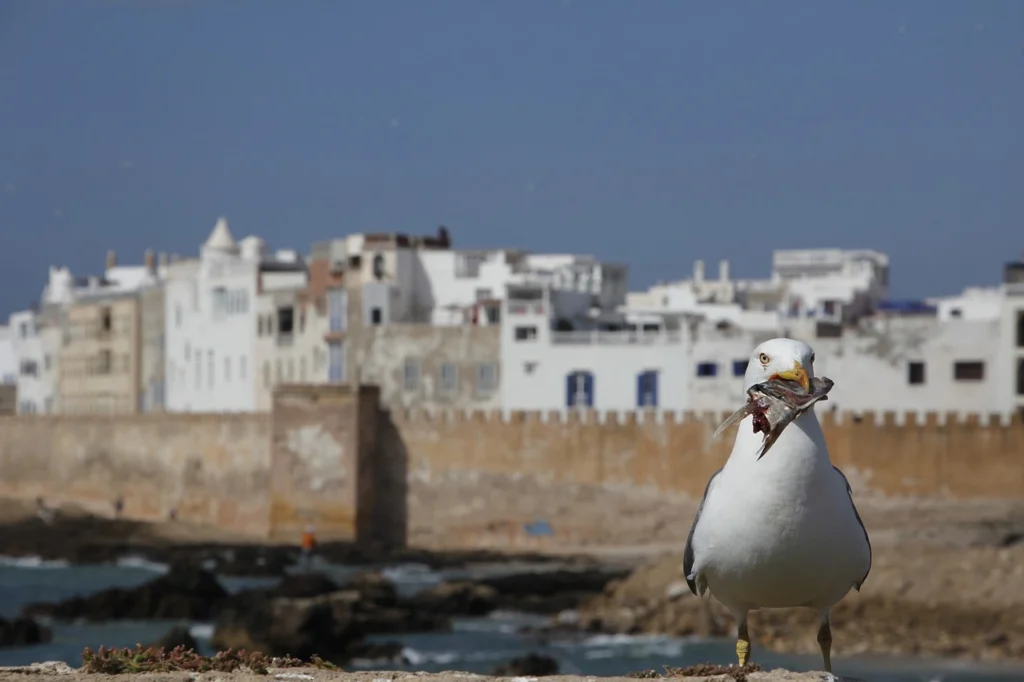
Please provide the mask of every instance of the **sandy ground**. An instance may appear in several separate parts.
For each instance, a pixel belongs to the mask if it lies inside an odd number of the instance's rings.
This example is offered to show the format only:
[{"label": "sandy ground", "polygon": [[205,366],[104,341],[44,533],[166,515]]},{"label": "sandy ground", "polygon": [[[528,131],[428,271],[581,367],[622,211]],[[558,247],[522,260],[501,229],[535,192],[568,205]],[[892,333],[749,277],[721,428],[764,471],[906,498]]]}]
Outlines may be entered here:
[{"label": "sandy ground", "polygon": [[[147,680],[153,682],[191,682],[195,680],[214,682],[265,682],[272,679],[293,682],[426,682],[465,682],[469,680],[506,680],[510,682],[535,682],[541,678],[530,677],[496,678],[461,672],[444,672],[436,674],[380,671],[355,673],[338,672],[312,668],[271,669],[269,676],[242,672],[226,673],[156,673],[114,676],[82,673],[58,663],[45,663],[18,668],[0,668],[0,680],[26,680],[52,676],[71,681],[94,682],[134,679]],[[745,679],[749,682],[820,682],[829,679],[839,682],[855,682],[853,678],[830,677],[823,673],[798,673],[782,670],[749,673]],[[598,679],[609,682],[635,682],[634,678],[618,677],[601,678],[574,676],[553,676],[542,678],[547,682],[586,682]],[[735,679],[726,675],[694,676],[684,678],[695,682],[731,682]]]}]

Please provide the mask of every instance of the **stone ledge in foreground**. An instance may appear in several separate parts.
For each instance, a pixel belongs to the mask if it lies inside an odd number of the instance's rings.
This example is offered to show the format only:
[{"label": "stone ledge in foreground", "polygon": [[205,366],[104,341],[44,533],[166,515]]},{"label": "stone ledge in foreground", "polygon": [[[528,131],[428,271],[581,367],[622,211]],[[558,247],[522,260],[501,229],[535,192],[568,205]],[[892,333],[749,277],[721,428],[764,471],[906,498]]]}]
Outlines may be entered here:
[{"label": "stone ledge in foreground", "polygon": [[[473,673],[457,672],[432,673],[397,671],[342,672],[317,668],[299,668],[271,669],[267,675],[239,671],[227,673],[217,672],[196,673],[182,672],[145,673],[130,675],[108,675],[82,672],[62,662],[44,662],[26,666],[0,667],[0,680],[19,680],[23,682],[34,677],[58,676],[67,681],[97,682],[101,679],[122,680],[132,677],[155,682],[189,682],[195,680],[206,682],[269,682],[279,680],[287,682],[471,682],[475,680],[497,682],[637,682],[637,678],[559,675],[543,677],[492,677]],[[745,682],[865,682],[857,678],[837,677],[824,672],[797,673],[782,669],[746,673]],[[735,678],[727,674],[665,678],[695,682],[734,682]]]}]

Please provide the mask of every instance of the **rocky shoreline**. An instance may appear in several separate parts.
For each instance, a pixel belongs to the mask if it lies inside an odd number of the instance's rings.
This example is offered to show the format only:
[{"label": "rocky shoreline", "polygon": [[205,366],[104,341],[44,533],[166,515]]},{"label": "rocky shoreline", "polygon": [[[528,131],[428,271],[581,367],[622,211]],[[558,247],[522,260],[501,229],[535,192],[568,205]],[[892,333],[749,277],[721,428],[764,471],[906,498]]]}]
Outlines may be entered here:
[{"label": "rocky shoreline", "polygon": [[[859,655],[930,656],[990,662],[1024,662],[1024,641],[1015,634],[1024,631],[1024,547],[962,549],[955,551],[918,548],[914,557],[900,557],[901,548],[876,549],[875,566],[861,592],[848,595],[832,612],[833,656]],[[571,623],[553,627],[604,633],[689,635],[734,637],[735,625],[727,611],[713,598],[698,599],[690,593],[680,573],[682,553],[663,557],[634,572],[627,580],[611,582],[602,594],[583,605]],[[817,654],[816,618],[808,609],[782,609],[753,612],[749,625],[755,646],[786,653]]]},{"label": "rocky shoreline", "polygon": [[[29,505],[20,501],[0,500],[0,547],[3,555],[11,557],[31,556],[50,561],[61,560],[76,565],[112,563],[128,555],[163,564],[201,563],[218,575],[256,577],[280,577],[301,561],[297,537],[296,544],[267,544],[233,536],[217,535],[205,529],[193,529],[184,524],[168,523],[154,524],[93,515],[72,508],[59,510],[44,519]],[[523,552],[509,553],[490,550],[437,550],[359,545],[349,542],[326,541],[318,545],[317,554],[322,560],[336,564],[360,566],[406,563],[422,564],[432,569],[465,567],[474,564],[516,561],[535,563],[592,563],[591,559],[583,555],[554,557],[548,554]]]},{"label": "rocky shoreline", "polygon": [[[39,619],[65,621],[159,620],[208,621],[215,623],[211,644],[218,650],[258,651],[270,656],[295,656],[305,659],[315,655],[338,665],[356,659],[397,660],[403,646],[397,643],[366,643],[367,635],[450,631],[452,618],[483,616],[502,608],[546,614],[565,608],[577,608],[584,600],[602,591],[609,582],[627,577],[627,571],[594,568],[510,574],[472,582],[443,582],[410,596],[400,596],[394,584],[377,571],[359,572],[340,585],[323,574],[309,573],[285,576],[276,586],[229,594],[210,571],[192,564],[173,565],[167,573],[135,588],[113,588],[55,603],[32,603],[23,608],[18,622],[33,623]],[[177,645],[190,646],[186,632],[171,632],[158,644],[167,649]]]},{"label": "rocky shoreline", "polygon": [[[137,678],[170,682],[191,682],[198,680],[215,682],[254,682],[268,679],[299,680],[310,682],[414,682],[463,682],[482,681],[523,682],[534,678],[528,677],[501,675],[493,677],[462,672],[420,673],[382,671],[366,672],[348,672],[317,667],[272,667],[259,673],[248,670],[196,672],[184,671],[162,672],[157,679],[152,673],[123,674],[115,676],[86,672],[58,662],[49,662],[25,666],[0,668],[0,681],[15,680],[19,682],[40,677],[58,677],[69,682],[95,682],[102,679],[119,680]],[[796,673],[781,669],[769,671],[737,672],[725,672],[710,668],[694,668],[667,672],[663,677],[683,679],[693,682],[821,682],[827,678],[837,682],[862,682],[853,678],[829,677],[820,672]],[[592,682],[597,679],[607,682],[631,682],[637,678],[558,675],[544,678],[551,682]]]}]

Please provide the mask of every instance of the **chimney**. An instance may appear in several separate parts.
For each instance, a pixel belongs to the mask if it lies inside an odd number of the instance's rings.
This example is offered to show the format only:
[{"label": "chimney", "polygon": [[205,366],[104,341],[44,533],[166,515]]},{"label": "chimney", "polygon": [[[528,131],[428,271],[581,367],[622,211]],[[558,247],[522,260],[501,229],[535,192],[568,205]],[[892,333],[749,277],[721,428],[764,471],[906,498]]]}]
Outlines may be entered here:
[{"label": "chimney", "polygon": [[152,249],[147,249],[144,253],[144,264],[148,272],[153,273],[155,272],[155,255]]},{"label": "chimney", "polygon": [[116,252],[112,250],[108,250],[106,258],[106,268],[109,269],[116,267],[117,261]]},{"label": "chimney", "polygon": [[722,282],[728,282],[730,279],[729,264],[729,260],[721,260],[719,266],[719,280]]},{"label": "chimney", "polygon": [[693,278],[695,284],[702,284],[704,281],[705,271],[704,262],[701,260],[697,260],[694,265]]}]

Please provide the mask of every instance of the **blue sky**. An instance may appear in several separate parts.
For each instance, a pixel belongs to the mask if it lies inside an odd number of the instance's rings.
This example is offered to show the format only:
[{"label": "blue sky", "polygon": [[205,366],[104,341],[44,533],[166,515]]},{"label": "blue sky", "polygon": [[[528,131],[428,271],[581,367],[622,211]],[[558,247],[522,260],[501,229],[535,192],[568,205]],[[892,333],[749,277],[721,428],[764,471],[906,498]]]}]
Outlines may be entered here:
[{"label": "blue sky", "polygon": [[730,259],[735,276],[765,276],[772,249],[829,246],[878,248],[891,253],[896,296],[954,293],[967,284],[997,282],[1002,263],[1024,250],[1024,2],[972,0],[751,1],[703,0],[495,0],[173,1],[11,0],[0,4],[0,314],[25,307],[37,297],[50,264],[69,264],[78,275],[101,270],[108,247],[126,262],[140,262],[145,247],[193,255],[219,215],[226,215],[237,237],[258,233],[275,246],[307,249],[310,241],[357,231],[432,232],[439,223],[449,225],[457,246],[584,252],[629,264],[634,288],[690,273],[694,259]]}]

